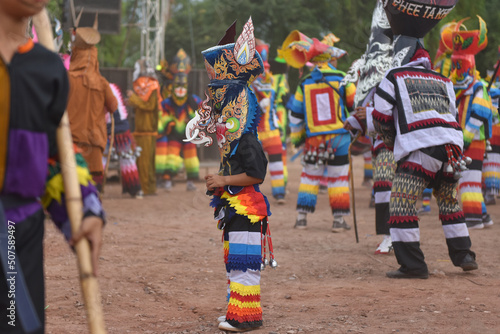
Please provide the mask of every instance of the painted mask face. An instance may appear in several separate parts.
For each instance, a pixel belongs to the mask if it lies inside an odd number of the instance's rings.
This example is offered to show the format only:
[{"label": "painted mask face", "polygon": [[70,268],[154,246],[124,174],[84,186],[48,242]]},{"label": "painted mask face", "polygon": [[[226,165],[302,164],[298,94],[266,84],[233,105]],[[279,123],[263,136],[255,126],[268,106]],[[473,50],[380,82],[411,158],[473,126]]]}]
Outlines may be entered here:
[{"label": "painted mask face", "polygon": [[455,88],[460,89],[465,89],[474,81],[476,68],[475,65],[475,59],[474,55],[457,55],[453,54],[451,58],[452,64],[451,80],[453,81]]},{"label": "painted mask face", "polygon": [[188,95],[188,74],[191,70],[190,59],[184,50],[180,49],[177,53],[172,62],[169,69],[170,72],[173,76],[172,94],[172,98],[177,105],[182,105],[186,102]]},{"label": "painted mask face", "polygon": [[173,92],[172,96],[174,100],[177,105],[181,105],[185,103],[187,99],[188,94],[188,79],[186,74],[177,74],[174,79],[173,90]]},{"label": "painted mask face", "polygon": [[242,33],[236,43],[215,46],[202,52],[205,62],[205,66],[210,79],[209,90],[212,101],[212,108],[205,106],[197,112],[197,117],[190,121],[186,129],[186,136],[190,142],[199,143],[207,135],[201,134],[204,128],[215,130],[216,135],[223,165],[235,150],[242,135],[249,132],[255,133],[259,115],[258,110],[257,99],[249,86],[263,71],[264,66],[259,53],[255,51],[255,40],[253,34],[253,26],[250,19],[245,25]]}]

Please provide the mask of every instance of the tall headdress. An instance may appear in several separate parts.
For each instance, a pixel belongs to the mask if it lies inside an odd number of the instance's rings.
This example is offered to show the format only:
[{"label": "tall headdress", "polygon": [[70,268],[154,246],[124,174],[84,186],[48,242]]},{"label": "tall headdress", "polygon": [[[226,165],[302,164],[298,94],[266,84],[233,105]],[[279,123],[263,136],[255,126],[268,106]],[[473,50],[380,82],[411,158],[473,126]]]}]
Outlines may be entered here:
[{"label": "tall headdress", "polygon": [[381,81],[386,71],[391,68],[392,58],[392,50],[393,36],[391,28],[383,7],[382,1],[378,0],[376,4],[372,17],[371,32],[367,48],[365,52],[360,59],[356,60],[351,66],[347,74],[343,80],[343,83],[351,82],[356,84],[356,93],[354,99],[354,107],[361,106],[370,93]]},{"label": "tall headdress", "polygon": [[453,49],[451,58],[452,62],[452,81],[454,82],[455,88],[464,89],[474,82],[476,72],[475,61],[475,55],[477,54],[486,47],[488,42],[487,35],[487,29],[485,21],[480,17],[478,15],[479,23],[479,29],[475,30],[461,30],[465,27],[461,24],[469,18],[464,19],[457,23],[455,30],[452,34],[453,45]]},{"label": "tall headdress", "polygon": [[91,47],[100,42],[101,36],[98,30],[98,14],[96,13],[95,19],[92,27],[78,27],[79,23],[83,10],[83,8],[78,17],[74,22],[75,26],[73,29],[72,38],[71,36],[72,41],[72,45],[77,48],[86,49]]},{"label": "tall headdress", "polygon": [[264,66],[260,55],[255,49],[255,40],[253,32],[253,28],[251,17],[244,26],[242,32],[235,43],[233,43],[235,35],[235,23],[227,30],[226,34],[217,45],[202,52],[205,61],[205,65],[210,81],[209,87],[210,95],[213,101],[213,109],[208,105],[209,97],[202,103],[202,108],[197,111],[197,115],[189,123],[186,129],[187,140],[197,144],[205,143],[206,147],[212,144],[212,139],[204,133],[205,128],[209,133],[216,133],[221,157],[221,164],[224,166],[231,155],[235,153],[239,140],[243,134],[251,132],[255,134],[259,116],[257,99],[249,86],[263,71]]},{"label": "tall headdress", "polygon": [[310,38],[297,30],[293,30],[287,37],[283,43],[281,49],[278,50],[278,55],[284,58],[289,65],[295,68],[302,68],[307,62],[318,63],[327,62],[332,58],[339,58],[346,54],[346,51],[321,42],[316,38]]},{"label": "tall headdress", "polygon": [[454,8],[458,0],[383,0],[383,5],[385,10],[394,35],[394,51],[393,66],[399,66],[408,63],[418,49],[423,48],[422,39],[430,30]]},{"label": "tall headdress", "polygon": [[256,47],[255,45],[256,50],[260,55],[262,59],[264,66],[264,68],[267,72],[270,68],[270,65],[268,60],[269,56],[269,44],[268,44],[262,40],[258,39],[256,39]]},{"label": "tall headdress", "polygon": [[445,76],[449,76],[451,72],[451,56],[453,48],[453,42],[452,33],[456,30],[457,22],[453,21],[443,25],[440,31],[440,41],[439,45],[434,61],[434,69],[439,72]]},{"label": "tall headdress", "polygon": [[173,75],[172,92],[171,97],[175,103],[180,106],[184,104],[187,100],[188,96],[188,74],[191,70],[191,62],[190,58],[182,48],[177,51],[177,53],[170,65],[169,72]]}]

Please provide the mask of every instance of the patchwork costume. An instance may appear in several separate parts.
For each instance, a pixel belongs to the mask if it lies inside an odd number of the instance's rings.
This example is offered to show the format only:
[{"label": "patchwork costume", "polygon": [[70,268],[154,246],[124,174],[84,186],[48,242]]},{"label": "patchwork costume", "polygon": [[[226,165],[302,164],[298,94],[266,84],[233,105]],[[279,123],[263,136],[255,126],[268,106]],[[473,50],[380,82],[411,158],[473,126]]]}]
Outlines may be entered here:
[{"label": "patchwork costume", "polygon": [[[188,74],[191,68],[190,63],[190,59],[186,54],[184,50],[180,49],[170,67],[170,72],[173,76],[173,81],[171,95],[161,102],[162,110],[159,117],[158,130],[160,137],[157,141],[156,158],[155,164],[156,168],[156,172],[160,181],[167,181],[178,174],[184,163],[188,181],[198,180],[199,176],[199,160],[197,154],[197,150],[195,144],[183,142],[186,125],[194,116],[196,109],[201,105],[201,99],[197,96],[193,94],[188,94]],[[171,187],[171,182],[164,182],[167,188]],[[191,190],[196,189],[191,182]]]},{"label": "patchwork costume", "polygon": [[[432,70],[429,54],[424,50],[419,41],[440,19],[407,15],[397,1],[388,1],[384,7],[394,35],[394,67],[386,73],[375,94],[373,118],[375,127],[388,147],[392,147],[397,167],[392,185],[390,204],[390,232],[396,257],[400,266],[399,270],[387,272],[389,278],[428,278],[428,269],[421,250],[416,201],[426,187],[432,186],[439,206],[439,217],[442,223],[450,258],[453,264],[465,270],[477,269],[474,252],[470,251],[471,241],[457,197],[457,180],[466,163],[462,158],[463,136],[458,120],[452,81]],[[446,5],[425,2],[425,5],[436,11],[449,12],[455,5],[446,0]]]},{"label": "patchwork costume", "polygon": [[[43,258],[43,245],[45,210],[69,241],[72,234],[65,206],[64,189],[57,156],[56,131],[65,110],[69,91],[67,73],[58,55],[29,40],[25,45],[21,46],[8,65],[0,58],[0,92],[0,205],[0,262],[3,266],[0,272],[0,333],[32,333],[43,334],[45,323],[44,310],[45,306]],[[84,159],[80,154],[76,154],[77,171],[83,198],[84,216],[98,216],[104,219],[104,214],[98,197],[98,193]],[[15,276],[15,297],[8,298],[9,290],[5,274],[8,267],[9,277]],[[9,325],[9,308],[15,300],[15,326]],[[11,240],[15,240],[15,251],[7,247],[12,245]],[[14,264],[7,267],[7,256]]]},{"label": "patchwork costume", "polygon": [[[203,130],[217,134],[217,141],[221,157],[219,175],[236,175],[244,173],[248,176],[263,180],[266,174],[267,160],[261,145],[257,139],[257,126],[260,115],[257,99],[249,85],[263,72],[263,62],[255,47],[252,23],[250,19],[245,25],[242,33],[234,44],[234,23],[218,45],[202,52],[210,81],[209,88],[213,104],[213,110],[208,105],[208,98],[202,105],[195,118],[188,123],[185,136],[194,143],[210,145],[212,141]],[[218,222],[218,227],[224,231],[224,256],[228,280],[228,306],[225,320],[219,324],[219,329],[234,331],[256,328],[262,326],[262,310],[260,302],[260,268],[266,263],[265,256],[266,244],[270,247],[271,267],[276,266],[272,251],[267,219],[270,214],[268,201],[260,191],[258,183],[243,187],[230,185],[214,190],[211,204],[215,209],[215,218]]]},{"label": "patchwork costume", "polygon": [[487,212],[482,191],[482,175],[483,161],[486,150],[486,142],[492,135],[492,118],[497,112],[493,107],[485,85],[478,77],[475,66],[475,55],[487,46],[486,23],[479,17],[480,30],[460,30],[463,20],[457,24],[457,29],[453,33],[453,53],[451,58],[453,65],[453,71],[451,75],[456,94],[456,102],[458,110],[460,124],[463,130],[464,148],[464,154],[470,157],[473,161],[468,170],[463,173],[459,185],[459,191],[467,225],[470,228],[482,228],[485,224],[488,226],[493,224]]},{"label": "patchwork costume", "polygon": [[269,168],[271,176],[271,184],[273,197],[278,200],[283,200],[285,196],[285,184],[283,156],[287,154],[283,152],[283,146],[281,140],[276,106],[277,94],[277,84],[270,70],[270,65],[268,61],[269,45],[264,42],[256,39],[256,49],[262,57],[265,71],[252,83],[252,87],[257,97],[262,115],[258,127],[258,136],[262,144],[264,150],[267,154],[269,159]]},{"label": "patchwork costume", "polygon": [[348,111],[352,106],[355,93],[355,86],[351,83],[345,86],[339,84],[346,74],[336,69],[328,62],[332,57],[332,47],[310,38],[297,31],[293,31],[284,42],[281,51],[287,63],[294,67],[299,67],[307,61],[311,61],[316,64],[312,72],[301,80],[294,95],[287,103],[287,107],[290,111],[291,140],[296,147],[304,143],[303,167],[297,203],[298,216],[295,228],[305,228],[306,224],[305,214],[314,212],[321,178],[326,170],[328,181],[328,190],[330,206],[335,219],[349,229],[342,217],[350,214],[350,201],[348,177],[349,171],[348,149],[350,142],[350,136],[347,130],[343,130],[343,123],[348,115]]}]

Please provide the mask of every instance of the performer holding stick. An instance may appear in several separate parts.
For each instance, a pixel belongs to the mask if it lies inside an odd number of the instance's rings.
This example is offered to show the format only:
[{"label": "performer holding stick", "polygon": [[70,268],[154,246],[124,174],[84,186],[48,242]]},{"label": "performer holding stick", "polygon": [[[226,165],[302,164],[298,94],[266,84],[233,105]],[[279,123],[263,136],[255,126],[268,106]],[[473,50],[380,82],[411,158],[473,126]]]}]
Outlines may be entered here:
[{"label": "performer holding stick", "polygon": [[[91,177],[81,155],[71,164],[78,170],[80,185],[76,182],[83,194],[83,212],[66,212],[65,197],[74,199],[70,193],[66,197],[60,172],[56,143],[56,130],[65,111],[68,92],[68,78],[62,62],[56,54],[33,42],[26,34],[29,18],[43,10],[48,1],[27,0],[22,2],[14,0],[0,0],[0,85],[2,89],[0,94],[0,201],[4,211],[0,223],[0,259],[2,263],[0,278],[0,333],[44,333],[44,290],[43,255],[44,207],[71,245],[75,245],[78,250],[85,243],[79,242],[84,236],[88,239],[92,248],[92,263],[88,276],[96,273],[98,256],[101,244],[104,213]],[[83,216],[81,227],[71,232],[68,216]],[[15,297],[8,293],[11,286],[6,284],[6,278],[15,281],[16,292]],[[8,256],[14,259],[6,264]],[[66,154],[59,151],[61,158]]]}]

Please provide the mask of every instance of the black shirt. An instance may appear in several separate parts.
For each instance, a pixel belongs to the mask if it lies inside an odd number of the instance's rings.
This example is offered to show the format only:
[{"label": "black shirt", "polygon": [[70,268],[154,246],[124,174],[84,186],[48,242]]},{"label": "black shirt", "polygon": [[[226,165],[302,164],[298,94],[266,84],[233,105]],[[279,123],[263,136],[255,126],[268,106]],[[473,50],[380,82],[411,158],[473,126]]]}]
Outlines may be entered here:
[{"label": "black shirt", "polygon": [[224,167],[223,175],[235,175],[243,173],[246,173],[248,176],[264,180],[266,175],[268,162],[263,150],[261,143],[257,140],[256,136],[250,133],[245,133],[240,139],[235,154],[228,158],[228,162]]}]

